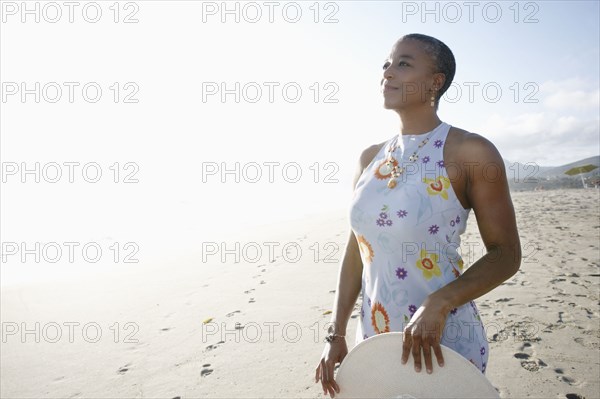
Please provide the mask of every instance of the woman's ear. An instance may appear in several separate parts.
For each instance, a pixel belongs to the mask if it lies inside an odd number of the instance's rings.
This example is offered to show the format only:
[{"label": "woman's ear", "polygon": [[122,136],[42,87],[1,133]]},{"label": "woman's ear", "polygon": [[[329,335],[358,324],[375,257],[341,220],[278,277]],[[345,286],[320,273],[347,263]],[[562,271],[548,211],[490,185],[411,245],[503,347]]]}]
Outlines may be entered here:
[{"label": "woman's ear", "polygon": [[434,82],[434,86],[438,88],[439,91],[443,86],[445,82],[446,78],[444,73],[437,73],[433,75]]}]

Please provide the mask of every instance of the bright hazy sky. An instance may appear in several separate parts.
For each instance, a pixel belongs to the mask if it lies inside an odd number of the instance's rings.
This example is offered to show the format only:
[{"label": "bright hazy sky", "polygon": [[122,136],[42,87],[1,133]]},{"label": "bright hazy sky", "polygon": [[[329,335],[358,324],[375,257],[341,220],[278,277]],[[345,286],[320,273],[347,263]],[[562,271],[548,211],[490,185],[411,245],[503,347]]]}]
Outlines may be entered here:
[{"label": "bright hazy sky", "polygon": [[[227,7],[237,13],[223,15],[222,2],[143,1],[120,3],[118,16],[110,2],[99,2],[102,14],[95,24],[82,17],[83,1],[74,11],[72,24],[65,5],[59,11],[38,1],[40,22],[35,22],[36,14],[24,14],[19,1],[2,3],[0,74],[3,81],[0,125],[3,172],[9,163],[45,166],[53,162],[98,163],[103,173],[100,183],[83,182],[80,168],[74,184],[66,181],[68,169],[63,165],[61,182],[20,183],[20,174],[9,175],[2,191],[2,240],[118,240],[195,242],[202,236],[349,206],[352,179],[359,154],[367,146],[389,139],[398,132],[398,115],[383,108],[379,84],[384,60],[401,35],[417,32],[437,37],[451,48],[458,62],[454,83],[438,110],[443,121],[489,138],[507,160],[555,166],[599,154],[599,3],[595,1],[475,2],[404,2],[396,1],[276,2],[271,23],[267,2],[227,2]],[[84,101],[81,87],[91,82],[103,92],[98,102]],[[119,163],[120,181],[131,171],[138,184],[113,183],[115,161]],[[21,82],[35,93],[35,82],[40,82],[40,103],[30,94],[21,101]],[[234,169],[238,161],[241,181],[236,184],[234,175],[222,175],[223,168]],[[221,101],[222,86],[233,92],[238,81],[240,102],[230,93]],[[73,102],[68,102],[68,82],[76,82]],[[94,20],[96,7],[87,5],[85,17]],[[55,86],[62,88],[62,97],[54,104]],[[262,174],[256,183],[248,181],[256,174],[256,164]],[[288,182],[298,170],[302,173],[297,183]],[[274,181],[268,182],[269,165],[273,165]],[[299,87],[302,93],[297,102],[290,101]],[[297,23],[291,23],[298,9],[302,12]],[[273,87],[273,102],[269,102],[269,87]],[[259,87],[263,96],[253,103]],[[126,16],[138,23],[123,23]]]}]

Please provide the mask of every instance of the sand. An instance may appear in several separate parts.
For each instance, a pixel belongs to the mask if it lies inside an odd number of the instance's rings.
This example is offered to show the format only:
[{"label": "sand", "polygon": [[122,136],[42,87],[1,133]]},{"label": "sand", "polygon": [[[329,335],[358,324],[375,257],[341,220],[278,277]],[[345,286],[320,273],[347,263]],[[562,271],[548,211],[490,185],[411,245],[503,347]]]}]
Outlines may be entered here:
[{"label": "sand", "polygon": [[[228,248],[240,243],[240,263],[229,254],[224,263],[218,254],[203,258],[200,248],[169,260],[80,275],[70,281],[22,282],[2,286],[0,316],[2,325],[0,397],[11,398],[323,398],[321,386],[314,383],[314,371],[324,347],[323,340],[333,303],[339,263],[349,228],[346,208],[338,212],[264,227],[259,230],[227,237]],[[600,229],[599,192],[593,188],[512,193],[525,257],[518,273],[498,288],[476,300],[487,328],[490,354],[486,375],[504,398],[542,397],[551,398],[599,397],[600,387],[599,317]],[[482,245],[472,213],[463,240],[463,256],[466,266],[480,256]],[[348,347],[353,348],[358,312],[358,303],[348,326]],[[35,331],[23,336],[23,328]],[[272,259],[269,255],[269,246],[274,248]]]}]

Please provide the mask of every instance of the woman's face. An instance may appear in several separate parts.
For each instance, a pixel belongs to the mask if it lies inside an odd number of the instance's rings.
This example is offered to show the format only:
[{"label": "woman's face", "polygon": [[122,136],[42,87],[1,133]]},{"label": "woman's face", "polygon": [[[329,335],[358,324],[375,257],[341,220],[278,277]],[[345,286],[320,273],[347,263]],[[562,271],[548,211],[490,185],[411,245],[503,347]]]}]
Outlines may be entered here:
[{"label": "woman's face", "polygon": [[[384,99],[384,109],[405,109],[425,106],[430,107],[431,98],[432,94],[436,95],[443,82],[444,75],[440,73],[433,74],[434,66],[431,59],[421,48],[421,44],[418,40],[402,39],[394,45],[390,55],[383,65],[383,77],[381,81],[381,88]],[[430,91],[433,87],[437,88],[436,92]]]}]

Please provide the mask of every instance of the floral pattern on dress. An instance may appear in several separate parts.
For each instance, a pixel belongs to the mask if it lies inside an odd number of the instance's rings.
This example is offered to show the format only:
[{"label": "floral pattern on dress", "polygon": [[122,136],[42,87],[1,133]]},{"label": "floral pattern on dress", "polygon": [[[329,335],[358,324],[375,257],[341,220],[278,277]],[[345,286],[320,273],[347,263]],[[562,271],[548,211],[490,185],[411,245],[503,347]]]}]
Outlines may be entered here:
[{"label": "floral pattern on dress", "polygon": [[448,193],[447,191],[451,184],[450,180],[446,177],[441,175],[434,179],[425,177],[423,180],[424,183],[427,184],[427,193],[432,196],[438,195],[445,200],[449,199],[448,198]]},{"label": "floral pattern on dress", "polygon": [[360,252],[370,264],[373,260],[374,253],[371,245],[362,234],[357,237],[357,241],[359,246],[359,250]]},{"label": "floral pattern on dress", "polygon": [[437,263],[439,258],[438,254],[434,253],[429,253],[424,249],[422,249],[420,255],[420,259],[417,259],[416,266],[423,271],[423,276],[426,280],[430,280],[434,276],[438,277],[442,275],[438,264]]},{"label": "floral pattern on dress", "polygon": [[398,162],[395,158],[391,157],[391,167],[387,158],[383,159],[378,165],[375,169],[374,174],[376,178],[382,180],[390,178],[393,168],[394,167],[398,166]]},{"label": "floral pattern on dress", "polygon": [[400,267],[396,269],[396,275],[399,279],[403,280],[407,277],[408,273],[406,269]]},{"label": "floral pattern on dress", "polygon": [[389,206],[385,205],[384,205],[381,210],[379,217],[376,221],[376,224],[381,227],[390,226],[392,226],[393,222],[392,221],[389,217],[387,211]]},{"label": "floral pattern on dress", "polygon": [[[464,264],[459,252],[460,246],[460,237],[465,231],[470,210],[462,207],[444,168],[443,146],[451,125],[445,124],[430,136],[430,140],[420,148],[418,159],[411,163],[407,157],[416,150],[420,140],[414,137],[403,137],[403,152],[389,165],[387,161],[389,144],[397,138],[392,138],[382,146],[355,185],[350,211],[351,226],[357,240],[362,261],[362,306],[356,334],[356,343],[378,334],[394,331],[402,331],[416,313],[428,295],[460,277]],[[474,301],[452,309],[447,314],[446,326],[450,326],[455,334],[445,334],[440,342],[469,360],[483,373],[487,367],[489,350],[483,323]],[[411,164],[393,189],[387,186],[393,166]]]},{"label": "floral pattern on dress", "polygon": [[389,325],[390,320],[387,312],[382,304],[377,301],[372,308],[371,317],[371,322],[376,334],[378,334],[386,332],[390,332]]}]

